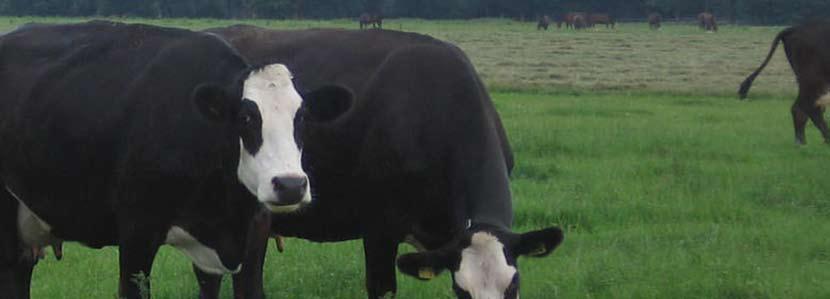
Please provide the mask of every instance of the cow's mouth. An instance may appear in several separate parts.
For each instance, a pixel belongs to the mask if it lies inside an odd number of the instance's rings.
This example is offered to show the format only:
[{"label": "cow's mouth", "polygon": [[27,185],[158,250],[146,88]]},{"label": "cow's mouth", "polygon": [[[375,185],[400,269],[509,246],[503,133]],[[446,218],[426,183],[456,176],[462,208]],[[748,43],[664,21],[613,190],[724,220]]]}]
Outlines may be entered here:
[{"label": "cow's mouth", "polygon": [[269,211],[273,213],[288,213],[293,212],[299,209],[303,206],[302,202],[289,203],[271,202],[265,202],[264,204]]}]

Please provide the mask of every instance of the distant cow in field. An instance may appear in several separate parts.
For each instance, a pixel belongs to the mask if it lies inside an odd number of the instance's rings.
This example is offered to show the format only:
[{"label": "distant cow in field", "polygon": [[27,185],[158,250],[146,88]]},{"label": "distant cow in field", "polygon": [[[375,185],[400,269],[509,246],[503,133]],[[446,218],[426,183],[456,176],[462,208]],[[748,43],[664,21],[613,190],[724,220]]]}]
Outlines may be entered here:
[{"label": "distant cow in field", "polygon": [[557,20],[557,28],[561,28],[562,24],[564,23],[567,29],[568,28],[574,28],[574,18],[578,15],[583,15],[584,17],[584,13],[580,12],[569,12],[561,17],[561,18]]},{"label": "distant cow in field", "polygon": [[382,29],[383,18],[380,14],[376,14],[362,13],[359,18],[360,29],[367,29],[370,25],[374,28]]},{"label": "distant cow in field", "polygon": [[537,24],[537,30],[542,30],[540,29],[548,30],[551,20],[549,16],[545,15],[539,19],[539,20]]},{"label": "distant cow in field", "polygon": [[589,14],[587,17],[587,24],[589,27],[593,27],[597,24],[605,24],[606,28],[614,28],[615,26],[615,20],[610,15],[606,14]]},{"label": "distant cow in field", "polygon": [[584,14],[577,14],[573,16],[572,23],[572,27],[575,29],[582,29],[587,28],[589,24],[588,21],[587,16]]},{"label": "distant cow in field", "polygon": [[697,17],[699,25],[700,28],[709,31],[717,32],[718,28],[715,16],[713,14],[706,12],[702,12],[704,13],[700,13]]},{"label": "distant cow in field", "polygon": [[662,19],[662,15],[659,13],[650,13],[648,17],[649,28],[656,30],[660,28],[661,26]]},{"label": "distant cow in field", "polygon": [[826,143],[830,143],[830,132],[823,116],[825,106],[830,105],[830,54],[825,50],[830,48],[830,22],[815,22],[785,29],[774,38],[771,48],[766,58],[759,68],[746,78],[740,86],[739,93],[741,99],[745,99],[753,81],[770,61],[779,43],[783,42],[786,55],[797,80],[799,89],[798,96],[791,108],[795,134],[796,144],[805,144],[805,127],[808,117],[821,132]]}]

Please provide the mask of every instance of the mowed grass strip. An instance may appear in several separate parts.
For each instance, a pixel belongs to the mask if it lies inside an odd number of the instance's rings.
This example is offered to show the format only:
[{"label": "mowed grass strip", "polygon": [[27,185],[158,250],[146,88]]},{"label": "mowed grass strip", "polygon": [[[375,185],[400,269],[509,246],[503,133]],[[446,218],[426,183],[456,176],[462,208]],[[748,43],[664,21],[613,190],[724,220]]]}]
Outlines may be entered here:
[{"label": "mowed grass strip", "polygon": [[[529,230],[556,224],[568,229],[563,246],[547,259],[520,259],[523,298],[830,298],[830,195],[827,172],[830,150],[820,139],[814,127],[807,128],[809,146],[794,146],[787,101],[768,99],[742,103],[730,97],[707,97],[595,93],[532,94],[528,93],[494,93],[494,97],[509,134],[518,161],[513,176],[517,230]],[[265,276],[267,294],[272,298],[363,298],[363,254],[360,242],[321,244],[288,239],[287,252],[279,255],[270,243]],[[114,298],[117,288],[117,249],[93,250],[69,245],[64,261],[46,260],[37,267],[33,284],[33,298]],[[190,265],[182,254],[165,247],[157,260],[152,278],[154,298],[196,298],[197,291]],[[400,298],[453,298],[447,274],[427,283],[399,275]],[[232,298],[227,278],[222,298]]]},{"label": "mowed grass strip", "polygon": [[[663,93],[693,95],[737,96],[738,84],[761,64],[767,53],[774,37],[784,27],[763,27],[722,25],[718,33],[707,33],[692,24],[678,24],[667,21],[659,31],[649,29],[647,23],[619,23],[615,30],[599,26],[593,29],[578,31],[552,28],[548,31],[537,31],[535,23],[498,19],[437,21],[412,19],[386,19],[383,28],[427,34],[456,44],[466,52],[491,90],[506,91],[528,91],[554,93],[570,90],[614,91]],[[198,30],[242,23],[277,29],[340,28],[358,29],[357,20],[223,20],[201,19],[120,19],[115,21],[147,23]],[[774,58],[755,83],[749,97],[772,95],[794,99],[796,92],[795,79],[782,49],[778,49]],[[0,30],[7,31],[27,22],[66,23],[86,20],[74,18],[27,18],[0,18]]]}]

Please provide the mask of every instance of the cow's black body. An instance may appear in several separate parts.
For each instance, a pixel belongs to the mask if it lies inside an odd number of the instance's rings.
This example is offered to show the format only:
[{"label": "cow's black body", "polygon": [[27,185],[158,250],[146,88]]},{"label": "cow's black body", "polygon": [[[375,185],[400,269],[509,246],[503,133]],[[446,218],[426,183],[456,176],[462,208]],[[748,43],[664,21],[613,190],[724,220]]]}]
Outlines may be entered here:
[{"label": "cow's black body", "polygon": [[809,118],[821,133],[826,143],[830,143],[830,130],[823,117],[823,113],[826,105],[830,104],[827,97],[830,86],[830,56],[826,51],[830,45],[830,22],[812,22],[782,30],[774,39],[768,54],[762,65],[746,78],[741,84],[738,92],[741,99],[745,99],[753,82],[770,61],[779,43],[783,43],[787,58],[798,82],[799,92],[797,97],[791,108],[796,144],[805,144],[805,126]]},{"label": "cow's black body", "polygon": [[247,25],[209,30],[224,37],[253,63],[276,60],[286,63],[294,73],[298,89],[311,89],[331,82],[350,87],[357,94],[353,108],[330,125],[306,128],[304,139],[304,166],[311,178],[315,200],[307,209],[292,215],[274,215],[272,229],[275,233],[322,242],[363,239],[365,251],[367,288],[371,299],[395,290],[395,262],[398,244],[411,234],[427,249],[439,248],[467,228],[468,222],[489,224],[509,230],[512,220],[512,207],[508,177],[513,164],[512,154],[503,127],[486,90],[466,56],[455,46],[418,34],[383,31],[310,30],[304,31],[272,31]]},{"label": "cow's black body", "polygon": [[230,266],[238,264],[242,255],[250,220],[260,207],[238,182],[235,173],[239,157],[239,137],[231,119],[220,118],[211,120],[201,113],[194,101],[203,94],[194,91],[207,84],[225,92],[228,113],[233,112],[241,95],[241,81],[249,70],[248,64],[226,43],[213,35],[150,26],[95,21],[78,25],[29,26],[10,33],[0,39],[0,188],[0,247],[0,290],[5,298],[28,298],[28,274],[33,263],[22,259],[22,247],[14,224],[19,199],[53,228],[52,232],[61,239],[81,242],[92,247],[120,245],[121,295],[138,299],[140,289],[130,280],[139,272],[149,273],[153,258],[171,225],[186,227],[203,242],[218,251],[223,263]]}]

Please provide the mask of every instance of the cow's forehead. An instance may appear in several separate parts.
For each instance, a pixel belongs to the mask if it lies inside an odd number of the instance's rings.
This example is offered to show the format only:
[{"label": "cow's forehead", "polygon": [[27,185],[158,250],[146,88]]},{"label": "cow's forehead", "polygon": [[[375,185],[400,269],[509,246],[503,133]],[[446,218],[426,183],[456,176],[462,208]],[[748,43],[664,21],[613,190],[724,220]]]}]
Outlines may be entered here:
[{"label": "cow's forehead", "polygon": [[285,111],[292,111],[299,107],[302,100],[297,94],[292,81],[293,76],[286,66],[281,64],[273,64],[251,72],[243,85],[243,97],[253,101],[259,105],[261,109],[270,110],[265,107],[279,108],[280,107],[289,107],[294,109],[279,109]]},{"label": "cow's forehead", "polygon": [[286,66],[282,64],[271,64],[260,69],[252,71],[245,81],[243,86],[245,90],[258,90],[272,88],[281,88],[292,87],[292,80],[293,76]]}]

